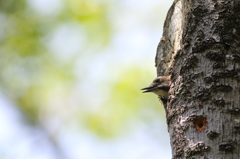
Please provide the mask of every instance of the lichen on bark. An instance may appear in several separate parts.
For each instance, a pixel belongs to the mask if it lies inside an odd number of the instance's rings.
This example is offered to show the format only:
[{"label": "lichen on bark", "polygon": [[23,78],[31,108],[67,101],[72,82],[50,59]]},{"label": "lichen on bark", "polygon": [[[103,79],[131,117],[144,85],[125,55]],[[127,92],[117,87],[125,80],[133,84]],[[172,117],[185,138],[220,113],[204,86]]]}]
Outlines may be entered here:
[{"label": "lichen on bark", "polygon": [[[203,0],[175,0],[167,15],[164,26],[164,31],[158,47],[155,61],[158,75],[171,75],[171,83],[170,96],[165,106],[168,128],[172,150],[173,159],[190,158],[202,158],[221,159],[230,158],[234,159],[240,156],[240,148],[238,143],[240,143],[240,118],[240,107],[239,103],[240,89],[240,28],[240,0],[222,0],[218,1],[214,0],[207,1]],[[190,117],[195,117],[193,121],[189,122]]]}]

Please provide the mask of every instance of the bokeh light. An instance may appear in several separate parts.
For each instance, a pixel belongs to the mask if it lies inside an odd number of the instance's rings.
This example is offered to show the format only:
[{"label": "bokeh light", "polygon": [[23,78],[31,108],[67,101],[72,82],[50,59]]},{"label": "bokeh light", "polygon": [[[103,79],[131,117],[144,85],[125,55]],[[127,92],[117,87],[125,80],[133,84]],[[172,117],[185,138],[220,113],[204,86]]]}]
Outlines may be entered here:
[{"label": "bokeh light", "polygon": [[169,139],[165,118],[165,113],[156,96],[151,94],[142,94],[140,89],[148,85],[156,76],[155,59],[156,49],[162,34],[163,23],[172,1],[156,0],[149,1],[125,0],[120,1],[114,0],[17,0],[0,0],[0,56],[0,150],[0,159],[143,159],[163,159],[171,158]]}]

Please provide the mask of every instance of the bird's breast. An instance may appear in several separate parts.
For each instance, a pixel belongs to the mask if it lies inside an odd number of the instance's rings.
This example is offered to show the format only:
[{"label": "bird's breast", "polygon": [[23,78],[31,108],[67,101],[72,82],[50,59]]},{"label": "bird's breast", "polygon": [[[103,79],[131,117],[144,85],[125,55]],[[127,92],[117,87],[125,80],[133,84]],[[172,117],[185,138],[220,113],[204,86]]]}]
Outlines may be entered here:
[{"label": "bird's breast", "polygon": [[168,94],[169,96],[168,92],[161,89],[159,89],[152,92],[155,93],[157,95],[162,97],[163,98],[168,98]]}]

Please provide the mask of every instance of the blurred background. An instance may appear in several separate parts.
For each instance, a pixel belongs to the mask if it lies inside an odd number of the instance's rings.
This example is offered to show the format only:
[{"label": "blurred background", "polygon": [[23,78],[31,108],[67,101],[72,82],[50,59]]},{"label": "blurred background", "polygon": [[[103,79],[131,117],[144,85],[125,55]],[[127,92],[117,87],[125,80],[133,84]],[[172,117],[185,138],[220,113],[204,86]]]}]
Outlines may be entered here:
[{"label": "blurred background", "polygon": [[159,103],[157,96],[150,94],[142,94],[140,89],[149,85],[156,76],[155,59],[156,49],[162,35],[163,22],[173,0],[153,0],[149,1],[141,0],[59,0],[0,0],[0,116],[0,159],[148,159],[166,159],[171,158],[171,154],[164,109]]}]

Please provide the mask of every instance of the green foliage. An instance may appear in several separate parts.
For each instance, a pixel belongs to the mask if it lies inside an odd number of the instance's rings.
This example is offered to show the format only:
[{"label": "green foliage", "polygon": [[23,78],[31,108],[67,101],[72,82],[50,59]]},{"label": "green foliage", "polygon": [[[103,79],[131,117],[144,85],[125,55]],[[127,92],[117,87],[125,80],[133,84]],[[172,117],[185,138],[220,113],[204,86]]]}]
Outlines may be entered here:
[{"label": "green foliage", "polygon": [[81,25],[86,30],[84,30],[87,34],[88,39],[85,39],[92,42],[93,43],[99,42],[102,44],[106,45],[109,41],[109,39],[112,33],[112,24],[107,14],[108,14],[109,8],[111,4],[98,1],[94,0],[87,0],[89,1],[83,0],[65,0],[65,6],[66,6],[64,10],[61,14],[60,17],[64,20],[69,21],[70,19],[76,21],[81,24]]},{"label": "green foliage", "polygon": [[[112,137],[118,135],[125,129],[130,126],[129,121],[137,118],[138,113],[138,121],[142,118],[145,122],[151,120],[151,115],[158,116],[163,116],[163,110],[159,103],[158,98],[154,95],[151,97],[146,96],[141,93],[140,88],[145,87],[146,84],[151,83],[144,77],[148,74],[153,77],[153,75],[148,73],[147,69],[140,69],[136,67],[131,67],[123,70],[116,79],[119,79],[110,85],[110,90],[109,95],[107,99],[102,106],[97,112],[93,113],[85,118],[86,127],[99,135],[103,137]],[[142,112],[148,109],[152,110],[151,114],[146,114]]]},{"label": "green foliage", "polygon": [[79,26],[85,28],[83,29],[89,33],[86,40],[95,39],[91,43],[107,43],[110,35],[109,31],[111,27],[106,17],[106,5],[99,5],[94,1],[65,1],[66,6],[57,14],[52,18],[47,19],[45,16],[31,10],[26,1],[20,0],[17,3],[13,0],[2,0],[0,3],[1,12],[0,16],[0,20],[3,25],[0,26],[1,31],[0,38],[0,52],[1,56],[0,63],[1,76],[0,81],[0,86],[3,92],[16,103],[18,107],[24,114],[28,121],[33,124],[37,124],[39,119],[39,113],[49,105],[56,96],[52,97],[56,89],[62,88],[62,90],[70,90],[76,82],[76,74],[73,73],[75,64],[71,59],[66,61],[61,61],[55,56],[49,50],[44,44],[49,42],[43,42],[46,36],[62,23],[67,23],[70,19],[77,22]]},{"label": "green foliage", "polygon": [[[46,119],[56,118],[61,121],[71,124],[72,120],[77,121],[79,125],[83,125],[90,130],[103,137],[112,137],[118,135],[122,130],[128,126],[128,121],[133,120],[138,115],[149,121],[151,117],[143,113],[147,109],[146,105],[152,108],[158,117],[162,110],[156,97],[141,94],[140,88],[144,87],[152,81],[148,80],[154,78],[153,73],[148,73],[150,69],[141,68],[138,64],[133,64],[125,68],[119,68],[117,71],[121,72],[117,78],[111,83],[100,82],[101,85],[105,85],[104,91],[109,91],[108,96],[98,95],[105,100],[96,104],[98,109],[94,111],[88,109],[94,105],[95,97],[89,97],[83,87],[81,92],[78,88],[85,79],[85,74],[89,69],[83,67],[83,62],[88,63],[88,67],[94,65],[91,60],[87,61],[82,60],[87,58],[89,52],[100,53],[96,48],[104,48],[109,42],[113,33],[114,28],[110,18],[109,11],[113,4],[94,0],[69,0],[61,1],[63,7],[55,14],[46,16],[32,9],[27,1],[21,0],[17,2],[13,0],[0,0],[0,21],[2,25],[0,27],[0,72],[0,89],[15,103],[17,107],[23,114],[30,125],[38,125],[44,121],[46,125],[52,122]],[[75,23],[82,32],[82,36],[81,51],[67,55],[63,60],[58,57],[62,55],[51,50],[47,44],[51,45],[51,38],[48,38],[63,24],[70,24]],[[90,87],[93,94],[99,88],[91,88],[92,84],[87,83],[84,87]],[[63,40],[67,41],[69,37],[65,36]],[[111,71],[104,73],[111,76]],[[77,72],[79,68],[85,72]],[[91,82],[99,82],[97,78]]]}]

